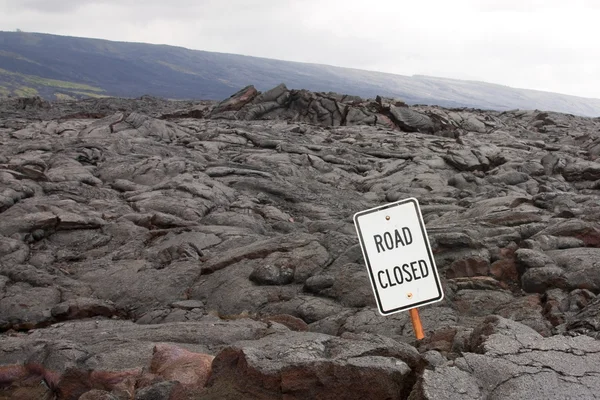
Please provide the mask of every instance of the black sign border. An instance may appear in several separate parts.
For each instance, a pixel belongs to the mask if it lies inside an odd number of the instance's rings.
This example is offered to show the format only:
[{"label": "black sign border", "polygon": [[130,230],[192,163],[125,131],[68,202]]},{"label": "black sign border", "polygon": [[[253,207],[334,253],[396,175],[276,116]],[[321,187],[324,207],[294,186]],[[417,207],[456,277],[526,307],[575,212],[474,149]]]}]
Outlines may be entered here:
[{"label": "black sign border", "polygon": [[[418,307],[422,305],[433,303],[442,300],[444,296],[442,290],[437,269],[424,224],[417,199],[411,198],[384,205],[371,209],[359,212],[354,215],[354,223],[359,236],[359,240],[374,291],[379,311],[382,315],[388,315]],[[391,208],[403,205],[408,203],[412,203],[418,218],[421,230],[429,258],[435,278],[436,285],[438,292],[438,297],[426,300],[407,306],[400,307],[390,310],[383,310],[372,267],[369,259],[360,225],[358,221],[359,217]]]}]

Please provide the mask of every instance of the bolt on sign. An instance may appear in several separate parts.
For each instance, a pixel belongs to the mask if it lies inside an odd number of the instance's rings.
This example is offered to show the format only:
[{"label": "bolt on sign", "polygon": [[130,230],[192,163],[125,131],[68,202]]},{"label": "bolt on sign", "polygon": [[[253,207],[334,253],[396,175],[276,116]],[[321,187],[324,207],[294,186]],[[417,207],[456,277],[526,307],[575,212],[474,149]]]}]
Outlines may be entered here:
[{"label": "bolt on sign", "polygon": [[359,212],[354,215],[354,221],[360,243],[379,311],[383,315],[389,315],[443,300],[443,293],[434,259],[417,199],[409,198]]}]

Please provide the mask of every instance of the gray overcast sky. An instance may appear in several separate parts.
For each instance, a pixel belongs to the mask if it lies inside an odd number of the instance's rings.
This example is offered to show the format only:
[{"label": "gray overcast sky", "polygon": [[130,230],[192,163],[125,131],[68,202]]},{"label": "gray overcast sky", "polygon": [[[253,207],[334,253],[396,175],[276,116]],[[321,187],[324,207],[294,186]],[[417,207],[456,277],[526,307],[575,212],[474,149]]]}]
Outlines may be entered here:
[{"label": "gray overcast sky", "polygon": [[600,0],[377,0],[139,0],[0,0],[0,30],[21,30],[67,35],[175,45],[194,49],[250,55],[296,61],[310,62],[381,71],[407,75],[420,74],[461,79],[472,79],[518,87],[600,98]]}]

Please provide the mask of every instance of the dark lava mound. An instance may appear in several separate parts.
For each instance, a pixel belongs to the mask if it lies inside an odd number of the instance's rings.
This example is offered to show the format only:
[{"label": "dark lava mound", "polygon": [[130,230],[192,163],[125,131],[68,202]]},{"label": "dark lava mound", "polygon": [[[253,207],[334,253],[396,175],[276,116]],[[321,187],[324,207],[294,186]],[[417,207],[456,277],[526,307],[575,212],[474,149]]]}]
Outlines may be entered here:
[{"label": "dark lava mound", "polygon": [[[0,398],[156,399],[160,398],[445,399],[523,399],[594,398],[600,394],[600,163],[600,122],[596,119],[536,111],[499,112],[404,105],[401,101],[381,98],[369,100],[329,93],[313,93],[279,86],[263,94],[249,87],[221,103],[169,101],[147,97],[135,100],[105,99],[51,103],[13,98],[0,104],[0,366]],[[426,339],[416,342],[407,312],[384,317],[378,314],[352,221],[355,212],[407,197],[419,198],[446,296],[443,302],[421,308]]]}]

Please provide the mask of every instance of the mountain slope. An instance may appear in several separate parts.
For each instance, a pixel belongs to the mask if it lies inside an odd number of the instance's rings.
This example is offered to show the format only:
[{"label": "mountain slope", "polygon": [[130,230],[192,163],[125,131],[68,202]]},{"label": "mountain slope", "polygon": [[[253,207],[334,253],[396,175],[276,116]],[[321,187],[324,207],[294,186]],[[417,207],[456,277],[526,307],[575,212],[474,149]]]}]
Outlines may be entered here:
[{"label": "mountain slope", "polygon": [[291,88],[303,88],[315,91],[331,91],[368,97],[379,95],[401,98],[409,104],[421,103],[455,107],[470,107],[503,110],[516,108],[550,110],[589,116],[600,116],[600,100],[509,87],[488,83],[421,76],[406,76],[337,67],[193,50],[173,46],[130,43],[22,32],[0,32],[0,96],[38,94],[46,98],[102,96],[137,97],[146,94],[168,98],[191,99],[223,99],[247,84],[253,84],[260,90],[266,90],[282,82]]}]

